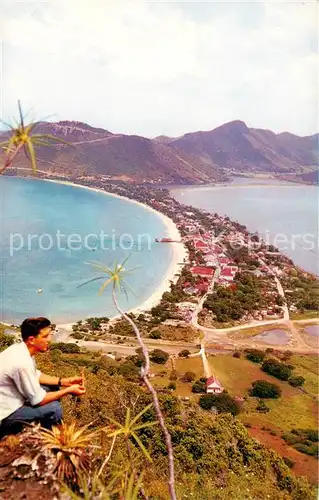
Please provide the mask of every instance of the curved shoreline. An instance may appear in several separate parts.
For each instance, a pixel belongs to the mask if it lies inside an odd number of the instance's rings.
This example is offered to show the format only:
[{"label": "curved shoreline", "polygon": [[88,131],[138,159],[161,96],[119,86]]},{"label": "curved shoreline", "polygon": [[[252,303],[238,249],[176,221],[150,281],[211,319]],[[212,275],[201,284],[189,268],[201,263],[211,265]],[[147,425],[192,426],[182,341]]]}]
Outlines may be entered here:
[{"label": "curved shoreline", "polygon": [[[188,253],[184,243],[173,243],[168,243],[172,249],[172,259],[167,271],[162,281],[149,297],[140,304],[126,312],[141,313],[150,309],[159,303],[164,292],[169,290],[170,281],[175,281],[175,275],[179,270],[179,265],[185,261],[183,260],[188,258]],[[167,237],[170,237],[172,240],[181,241],[181,235],[176,225],[169,217],[149,206],[145,204],[127,197],[106,191],[102,189],[86,186],[68,181],[49,179],[37,179],[42,181],[71,186],[72,187],[85,189],[109,196],[112,196],[128,202],[134,203],[147,210],[153,212],[156,216],[160,218],[167,228]],[[68,328],[74,323],[58,323],[58,327]]]}]

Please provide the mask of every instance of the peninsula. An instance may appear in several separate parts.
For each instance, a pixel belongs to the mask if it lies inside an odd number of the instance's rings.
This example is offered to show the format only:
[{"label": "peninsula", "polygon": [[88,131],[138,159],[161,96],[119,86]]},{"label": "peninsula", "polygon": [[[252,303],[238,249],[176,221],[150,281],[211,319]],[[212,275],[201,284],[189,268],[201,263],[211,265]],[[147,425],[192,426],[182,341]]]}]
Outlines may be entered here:
[{"label": "peninsula", "polygon": [[[289,258],[270,245],[266,244],[257,234],[251,234],[245,226],[226,217],[183,205],[173,198],[168,190],[153,185],[135,184],[122,181],[107,181],[101,176],[62,177],[41,171],[36,175],[41,179],[73,184],[77,186],[96,190],[131,200],[157,212],[164,220],[168,228],[168,238],[157,243],[173,245],[174,250],[172,263],[161,285],[146,302],[131,312],[136,317],[143,316],[145,336],[151,335],[153,328],[184,325],[202,331],[208,344],[226,348],[259,344],[266,345],[259,339],[258,334],[268,329],[280,327],[287,334],[287,341],[278,349],[294,349],[300,352],[313,352],[317,347],[298,326],[297,321],[317,322],[318,312],[317,278],[296,266]],[[121,320],[115,318],[92,336],[92,331],[82,331],[80,325],[73,327],[73,333],[80,342],[98,341],[95,347],[113,343],[112,332],[113,324]],[[60,325],[59,329],[63,339],[68,338],[72,325]],[[252,327],[255,334],[251,334]]]}]

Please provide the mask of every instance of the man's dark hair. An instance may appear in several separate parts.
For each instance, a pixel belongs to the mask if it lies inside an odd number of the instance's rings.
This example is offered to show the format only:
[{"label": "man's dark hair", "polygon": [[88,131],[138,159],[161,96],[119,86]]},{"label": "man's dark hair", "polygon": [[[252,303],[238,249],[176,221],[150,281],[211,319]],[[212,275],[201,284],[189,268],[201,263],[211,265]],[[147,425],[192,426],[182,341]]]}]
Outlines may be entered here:
[{"label": "man's dark hair", "polygon": [[44,317],[32,317],[34,318],[29,318],[25,319],[21,325],[21,332],[22,340],[25,341],[30,337],[32,336],[36,337],[40,332],[43,328],[50,326],[51,324],[50,320]]}]

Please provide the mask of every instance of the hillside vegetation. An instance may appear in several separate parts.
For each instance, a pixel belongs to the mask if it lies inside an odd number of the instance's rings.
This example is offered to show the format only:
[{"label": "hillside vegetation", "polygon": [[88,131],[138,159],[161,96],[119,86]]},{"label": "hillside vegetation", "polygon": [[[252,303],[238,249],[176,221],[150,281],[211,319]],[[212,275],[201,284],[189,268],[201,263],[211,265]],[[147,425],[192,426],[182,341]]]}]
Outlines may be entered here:
[{"label": "hillside vegetation", "polygon": [[[249,437],[247,430],[237,419],[228,414],[215,416],[199,408],[197,401],[184,403],[173,395],[164,393],[161,397],[161,405],[164,411],[167,424],[172,435],[177,472],[178,498],[186,498],[209,499],[213,498],[254,499],[274,498],[279,499],[291,498],[302,499],[313,498],[312,490],[303,481],[295,478],[279,456],[274,452],[265,448]],[[52,351],[44,356],[39,357],[39,366],[47,372],[69,375],[73,373],[76,365],[81,366],[86,365],[87,394],[81,401],[74,398],[63,401],[66,421],[76,420],[79,426],[93,422],[92,427],[97,428],[107,425],[110,417],[123,422],[127,407],[132,409],[133,414],[137,414],[150,402],[150,398],[136,378],[135,383],[117,374],[111,375],[114,362],[98,353],[66,354],[59,352],[52,361]],[[146,464],[145,459],[135,446],[134,451],[142,469],[147,467],[147,475],[145,479],[145,488],[151,498],[167,498],[165,466],[166,460],[166,453],[159,429],[155,426],[140,432],[140,438],[153,459],[153,464]],[[119,447],[114,459],[116,463],[123,458],[123,451],[119,442]],[[144,417],[144,421],[154,420],[153,410],[149,410]],[[180,364],[189,360],[179,360]]]},{"label": "hillside vegetation", "polygon": [[[199,407],[198,399],[183,401],[174,395],[177,391],[160,394],[160,403],[164,413],[166,422],[172,436],[177,478],[177,498],[212,499],[284,499],[309,500],[316,497],[306,480],[296,478],[282,459],[273,451],[264,447],[249,436],[248,431],[240,421],[229,414],[215,415]],[[76,421],[77,426],[88,425],[90,430],[100,430],[109,425],[112,419],[123,423],[129,407],[133,418],[151,402],[150,396],[140,384],[138,370],[124,370],[120,367],[136,366],[130,361],[124,359],[116,361],[98,352],[82,351],[75,345],[60,343],[52,346],[51,350],[39,356],[37,363],[40,369],[47,373],[69,376],[85,368],[87,394],[82,398],[69,397],[63,400],[65,422]],[[135,441],[131,442],[132,452],[139,471],[144,470],[143,487],[147,496],[152,499],[168,499],[167,484],[167,456],[160,429],[156,425],[137,430],[140,441],[152,458],[151,464]],[[210,363],[230,393],[239,392],[236,386],[236,362],[242,375],[244,367],[258,367],[249,361],[228,356],[210,357]],[[124,438],[119,437],[116,441],[112,457],[102,476],[102,481],[107,485],[115,471],[123,468],[129,461]],[[90,459],[90,477],[94,477],[94,471],[99,470],[110,448],[111,439],[100,433],[94,439],[95,448]],[[176,362],[176,376],[185,371],[193,370],[201,377],[201,362],[199,358],[179,358]],[[173,379],[170,366],[154,365],[152,369],[157,375],[166,370],[168,379]],[[15,479],[4,473],[10,467],[6,465],[7,469],[3,469],[2,480],[7,488],[14,488]],[[151,407],[141,418],[141,424],[156,421],[154,412]],[[6,443],[0,445],[8,458],[13,451]],[[222,375],[228,373],[228,382]],[[287,384],[288,390],[297,391]],[[249,386],[249,379],[245,379],[246,386]]]}]

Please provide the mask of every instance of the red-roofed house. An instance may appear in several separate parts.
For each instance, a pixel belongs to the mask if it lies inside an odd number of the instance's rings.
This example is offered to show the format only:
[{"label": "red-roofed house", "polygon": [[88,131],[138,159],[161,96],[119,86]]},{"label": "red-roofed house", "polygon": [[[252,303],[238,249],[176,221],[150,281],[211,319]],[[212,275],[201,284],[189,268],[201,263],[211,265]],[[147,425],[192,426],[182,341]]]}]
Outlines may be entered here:
[{"label": "red-roofed house", "polygon": [[227,281],[233,281],[234,277],[238,270],[238,267],[236,266],[228,266],[223,268],[220,274],[220,278]]},{"label": "red-roofed house", "polygon": [[206,382],[206,393],[209,394],[218,394],[222,393],[224,389],[214,375],[210,377],[209,377]]},{"label": "red-roofed house", "polygon": [[194,266],[196,267],[191,268],[191,272],[194,276],[195,275],[203,277],[213,277],[215,269],[210,267],[198,266]]},{"label": "red-roofed house", "polygon": [[207,250],[208,248],[208,247],[207,243],[201,240],[196,240],[194,243],[194,248],[197,250]]}]

